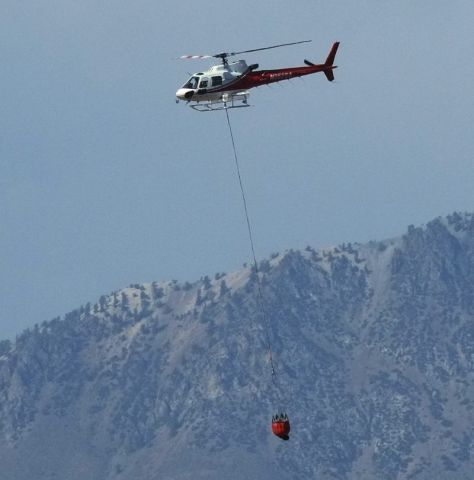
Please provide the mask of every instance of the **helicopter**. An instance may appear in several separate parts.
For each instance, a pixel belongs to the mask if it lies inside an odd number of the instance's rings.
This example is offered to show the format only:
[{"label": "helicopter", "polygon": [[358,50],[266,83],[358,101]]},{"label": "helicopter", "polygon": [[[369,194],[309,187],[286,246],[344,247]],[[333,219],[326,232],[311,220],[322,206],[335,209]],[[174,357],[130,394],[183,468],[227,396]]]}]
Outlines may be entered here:
[{"label": "helicopter", "polygon": [[217,58],[221,60],[221,64],[212,66],[209,70],[193,74],[189,79],[176,93],[176,103],[182,100],[187,102],[195,111],[211,111],[235,108],[248,107],[249,90],[256,87],[315,73],[323,72],[329,82],[334,80],[333,70],[337,67],[334,62],[338,47],[340,42],[333,43],[325,62],[321,64],[315,64],[307,60],[303,60],[306,66],[283,68],[272,70],[258,70],[259,64],[247,65],[244,59],[229,62],[229,58],[237,55],[304,43],[312,42],[310,40],[300,41],[236,52],[224,52],[212,55],[182,55],[179,59],[200,59]]}]

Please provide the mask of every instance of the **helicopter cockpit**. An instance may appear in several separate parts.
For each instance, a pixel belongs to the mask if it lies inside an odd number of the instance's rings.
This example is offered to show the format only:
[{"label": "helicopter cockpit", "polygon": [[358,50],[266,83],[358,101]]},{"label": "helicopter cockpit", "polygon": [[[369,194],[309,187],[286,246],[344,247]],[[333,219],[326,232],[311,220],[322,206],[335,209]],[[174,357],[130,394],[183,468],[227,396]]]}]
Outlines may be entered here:
[{"label": "helicopter cockpit", "polygon": [[195,76],[192,76],[183,86],[182,88],[191,89],[197,89],[198,87],[199,81],[199,77]]},{"label": "helicopter cockpit", "polygon": [[232,75],[225,75],[228,72],[224,72],[224,77],[220,75],[213,75],[209,78],[210,77],[203,76],[203,73],[195,74],[183,85],[182,89],[194,89],[192,90],[221,86],[226,81],[228,81],[234,78]]}]

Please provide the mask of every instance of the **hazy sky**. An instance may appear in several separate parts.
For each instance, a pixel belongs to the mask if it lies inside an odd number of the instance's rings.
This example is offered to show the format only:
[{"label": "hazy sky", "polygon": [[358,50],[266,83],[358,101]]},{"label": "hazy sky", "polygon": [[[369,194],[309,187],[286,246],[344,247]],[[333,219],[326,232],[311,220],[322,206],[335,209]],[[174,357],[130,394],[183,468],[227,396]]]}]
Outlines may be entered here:
[{"label": "hazy sky", "polygon": [[189,1],[5,0],[0,1],[0,285],[1,291],[0,338],[12,337],[27,326],[52,318],[131,283],[175,279],[192,281],[206,274],[234,270],[251,257],[224,112],[202,114],[174,101],[174,93],[191,72],[204,70],[211,62],[175,60],[179,55],[250,49],[280,43],[311,39],[313,43],[249,54],[243,58],[264,68],[302,65],[304,57],[316,63],[323,62],[333,41],[341,41],[333,85],[320,74],[251,91],[252,108],[230,111],[254,230],[258,257],[286,249],[385,238],[401,234],[409,224],[420,224],[455,210],[474,211],[473,127],[474,97],[474,1],[409,0],[313,1],[247,0],[198,3]]}]

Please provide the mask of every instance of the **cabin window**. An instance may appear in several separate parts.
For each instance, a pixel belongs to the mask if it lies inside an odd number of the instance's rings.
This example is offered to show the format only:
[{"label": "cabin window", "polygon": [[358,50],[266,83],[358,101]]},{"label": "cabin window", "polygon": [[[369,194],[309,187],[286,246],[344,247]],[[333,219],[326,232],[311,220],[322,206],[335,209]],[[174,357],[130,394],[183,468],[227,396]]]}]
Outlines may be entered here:
[{"label": "cabin window", "polygon": [[212,85],[213,87],[222,85],[222,77],[220,76],[213,76],[212,79]]},{"label": "cabin window", "polygon": [[208,86],[208,82],[209,82],[208,78],[204,78],[206,77],[202,78],[201,79],[199,86],[200,89],[207,88]]},{"label": "cabin window", "polygon": [[198,77],[194,76],[189,79],[189,80],[183,87],[183,88],[196,89],[198,85],[199,79]]}]

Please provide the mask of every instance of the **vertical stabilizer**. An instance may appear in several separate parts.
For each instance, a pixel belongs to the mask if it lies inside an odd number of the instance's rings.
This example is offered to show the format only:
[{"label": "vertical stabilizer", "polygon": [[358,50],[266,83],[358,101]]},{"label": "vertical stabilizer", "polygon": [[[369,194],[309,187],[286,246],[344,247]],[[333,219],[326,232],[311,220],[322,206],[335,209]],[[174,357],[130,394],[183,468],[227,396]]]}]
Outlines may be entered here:
[{"label": "vertical stabilizer", "polygon": [[335,42],[332,46],[325,63],[325,66],[333,66],[333,65],[337,51],[340,42]]}]

